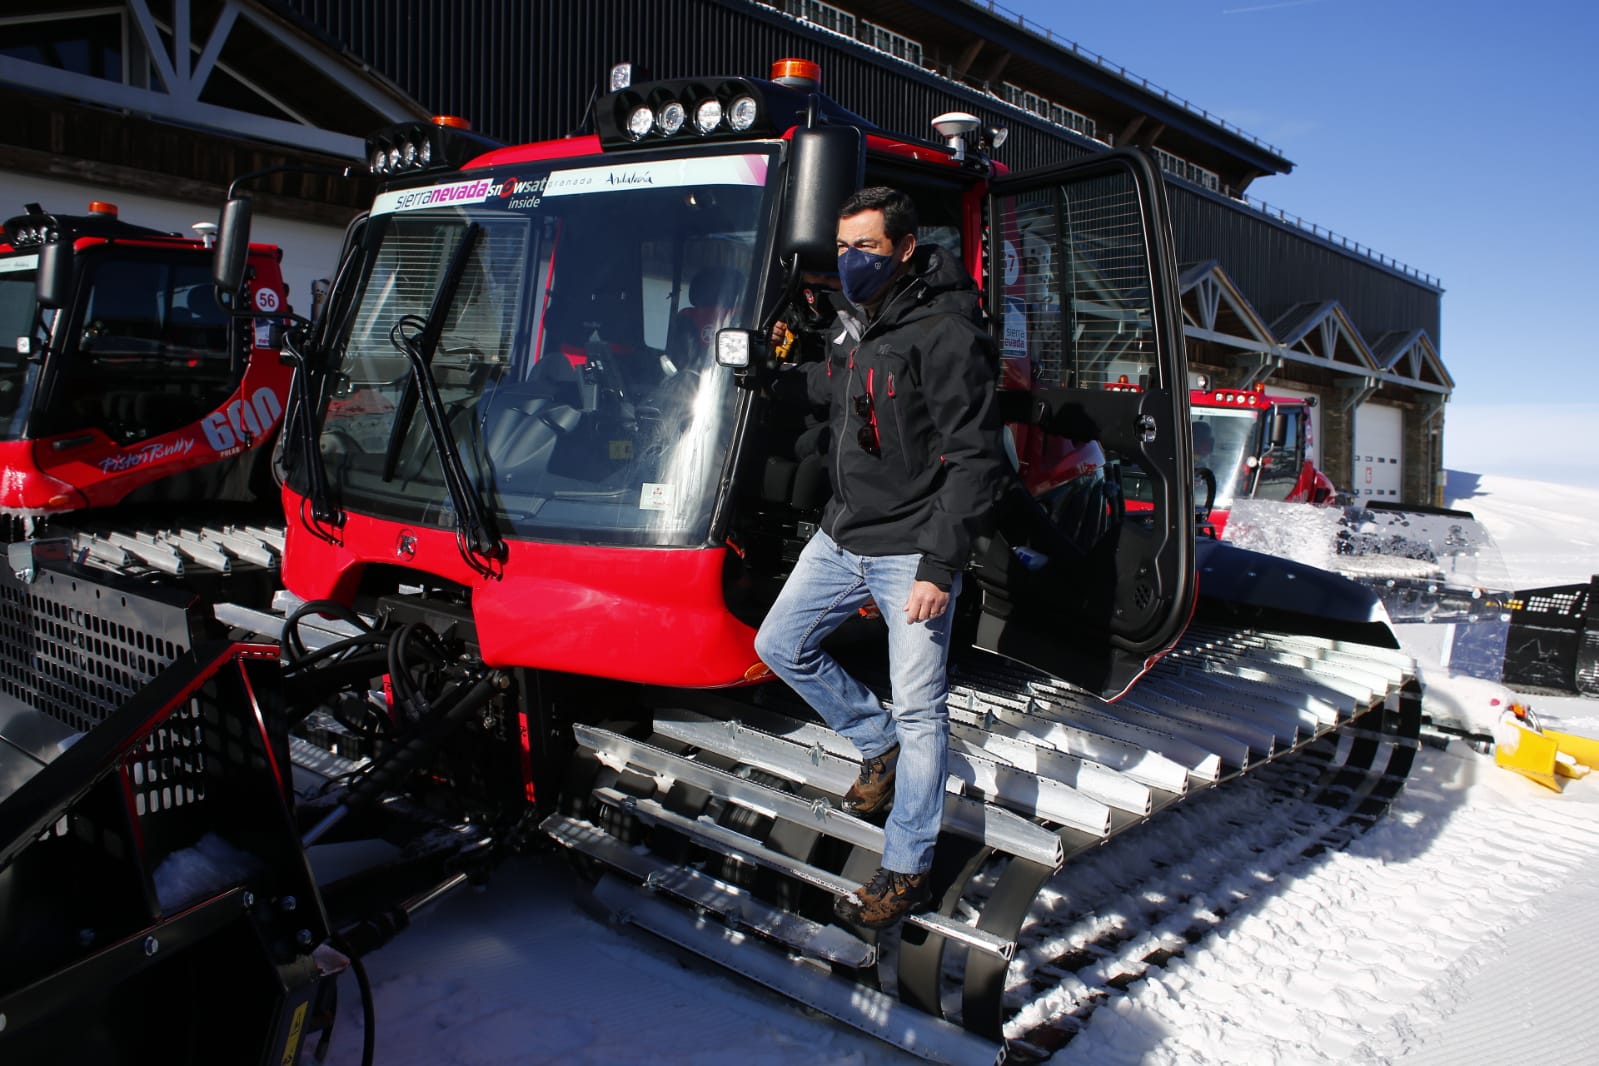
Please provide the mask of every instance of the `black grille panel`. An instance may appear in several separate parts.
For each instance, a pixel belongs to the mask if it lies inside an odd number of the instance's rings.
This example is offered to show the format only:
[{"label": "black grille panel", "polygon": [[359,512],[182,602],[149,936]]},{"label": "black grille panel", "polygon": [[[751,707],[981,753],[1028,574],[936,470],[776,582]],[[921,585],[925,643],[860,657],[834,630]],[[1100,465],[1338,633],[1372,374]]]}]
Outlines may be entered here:
[{"label": "black grille panel", "polygon": [[117,588],[96,577],[42,570],[33,582],[24,583],[9,572],[0,573],[0,701],[40,711],[75,731],[85,732],[98,724],[193,644],[194,632],[185,594],[154,587]]}]

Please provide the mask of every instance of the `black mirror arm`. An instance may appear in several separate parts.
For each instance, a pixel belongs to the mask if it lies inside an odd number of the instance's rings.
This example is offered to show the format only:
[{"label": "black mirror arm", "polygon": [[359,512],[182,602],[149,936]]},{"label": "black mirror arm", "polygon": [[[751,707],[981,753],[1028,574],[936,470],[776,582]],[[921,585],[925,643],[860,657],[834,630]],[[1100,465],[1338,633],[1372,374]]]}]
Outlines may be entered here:
[{"label": "black mirror arm", "polygon": [[307,358],[300,350],[293,335],[285,335],[283,360],[294,368],[290,383],[290,397],[284,426],[285,446],[296,448],[307,480],[306,500],[315,523],[339,528],[344,524],[344,514],[333,504],[325,465],[322,458],[313,402],[308,379],[312,372]]}]

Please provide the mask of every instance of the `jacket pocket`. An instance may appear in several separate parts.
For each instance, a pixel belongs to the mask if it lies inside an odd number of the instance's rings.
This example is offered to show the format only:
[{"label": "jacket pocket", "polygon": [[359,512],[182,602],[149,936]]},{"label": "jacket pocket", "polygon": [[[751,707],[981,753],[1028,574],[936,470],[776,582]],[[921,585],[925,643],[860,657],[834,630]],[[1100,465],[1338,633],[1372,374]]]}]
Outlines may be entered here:
[{"label": "jacket pocket", "polygon": [[905,381],[903,367],[887,369],[882,407],[888,412],[893,424],[895,437],[895,450],[898,454],[902,468],[907,478],[913,478],[915,473],[912,461],[912,450],[917,444],[907,434],[907,413],[898,394]]}]

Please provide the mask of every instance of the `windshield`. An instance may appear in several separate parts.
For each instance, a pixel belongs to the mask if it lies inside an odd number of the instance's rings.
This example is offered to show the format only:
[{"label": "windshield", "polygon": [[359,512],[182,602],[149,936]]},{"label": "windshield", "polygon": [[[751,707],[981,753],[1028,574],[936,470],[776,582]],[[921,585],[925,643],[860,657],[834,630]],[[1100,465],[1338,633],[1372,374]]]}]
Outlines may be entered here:
[{"label": "windshield", "polygon": [[1253,450],[1257,435],[1257,423],[1263,412],[1256,410],[1209,409],[1194,407],[1192,411],[1194,460],[1196,470],[1207,469],[1216,477],[1216,494],[1213,506],[1218,510],[1227,510],[1236,496],[1247,495],[1249,468],[1244,464],[1254,454]]},{"label": "windshield", "polygon": [[431,363],[449,428],[467,470],[505,535],[590,543],[698,544],[706,540],[736,398],[730,372],[716,366],[710,344],[718,327],[756,325],[753,301],[770,207],[766,185],[770,151],[599,165],[567,161],[500,169],[430,187],[380,194],[358,251],[363,258],[352,310],[338,340],[322,429],[322,450],[340,507],[452,529],[455,522],[434,443],[421,412],[404,418],[408,363],[390,339],[404,318],[426,319],[463,240],[472,240]]},{"label": "windshield", "polygon": [[[37,254],[0,257],[0,425],[9,425],[18,411],[30,364],[18,351],[19,338],[28,338],[31,346],[39,344],[36,329],[36,282]],[[2,433],[0,437],[10,437],[12,433]]]}]

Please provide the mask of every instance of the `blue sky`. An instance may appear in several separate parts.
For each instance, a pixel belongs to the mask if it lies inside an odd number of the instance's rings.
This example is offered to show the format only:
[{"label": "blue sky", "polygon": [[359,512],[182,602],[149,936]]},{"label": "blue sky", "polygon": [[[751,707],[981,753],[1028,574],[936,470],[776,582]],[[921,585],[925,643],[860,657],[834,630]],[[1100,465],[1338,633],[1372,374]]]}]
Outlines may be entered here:
[{"label": "blue sky", "polygon": [[[1542,415],[1543,421],[1513,420],[1519,432],[1536,427],[1568,447],[1599,417],[1599,341],[1592,311],[1599,298],[1599,4],[1537,0],[1511,4],[1466,0],[1001,0],[1005,6],[1277,146],[1296,166],[1290,174],[1256,180],[1249,193],[1441,279],[1444,289],[1440,352],[1457,385],[1446,419],[1446,464],[1480,471],[1483,440],[1504,431],[1494,412]],[[1564,461],[1574,479],[1599,485],[1599,457],[1588,448]]]}]

